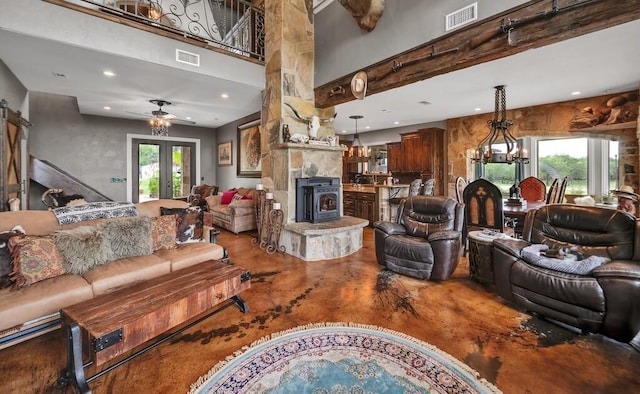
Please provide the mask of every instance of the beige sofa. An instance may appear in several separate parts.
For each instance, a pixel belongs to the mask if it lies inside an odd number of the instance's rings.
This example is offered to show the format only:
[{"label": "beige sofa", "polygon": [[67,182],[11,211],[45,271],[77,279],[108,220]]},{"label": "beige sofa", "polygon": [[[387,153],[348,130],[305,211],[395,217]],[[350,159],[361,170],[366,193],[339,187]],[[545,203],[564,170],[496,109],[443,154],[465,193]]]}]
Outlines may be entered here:
[{"label": "beige sofa", "polygon": [[223,204],[223,194],[206,197],[207,209],[205,223],[211,222],[213,226],[223,228],[236,234],[242,232],[256,229],[256,218],[255,205],[257,198],[256,190],[247,188],[239,188],[235,190],[242,196],[250,196],[250,199],[242,199]]},{"label": "beige sofa", "polygon": [[[131,284],[140,282],[209,260],[226,258],[226,250],[219,245],[204,241],[178,245],[174,248],[158,250],[148,255],[121,258],[93,268],[82,275],[66,274],[42,280],[16,290],[9,288],[0,289],[0,349],[60,327],[60,309]],[[23,227],[27,235],[38,236],[52,234],[57,231],[104,222],[117,219],[100,219],[61,226],[52,212],[48,211],[25,210],[19,211],[0,212],[0,232],[7,231],[18,225]],[[137,214],[155,217],[161,216],[161,207],[172,208],[184,208],[190,205],[183,201],[173,200],[158,200],[136,204]],[[209,240],[208,229],[205,228],[204,240]]]}]

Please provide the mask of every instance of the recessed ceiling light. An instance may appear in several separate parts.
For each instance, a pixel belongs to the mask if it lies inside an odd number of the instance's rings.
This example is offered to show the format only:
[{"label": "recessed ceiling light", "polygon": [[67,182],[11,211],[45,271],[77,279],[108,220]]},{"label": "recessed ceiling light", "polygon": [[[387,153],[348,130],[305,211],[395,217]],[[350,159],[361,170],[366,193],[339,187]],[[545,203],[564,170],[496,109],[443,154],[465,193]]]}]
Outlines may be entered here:
[{"label": "recessed ceiling light", "polygon": [[111,110],[111,107],[109,106],[104,106],[103,109],[107,110]]},{"label": "recessed ceiling light", "polygon": [[570,93],[572,94],[570,95],[577,96],[575,95],[580,95],[581,93],[581,91],[575,91]]},{"label": "recessed ceiling light", "polygon": [[401,123],[398,121],[396,121],[392,124],[397,125]]},{"label": "recessed ceiling light", "polygon": [[477,107],[473,110],[477,112],[478,112],[482,110],[482,109],[483,108]]},{"label": "recessed ceiling light", "polygon": [[228,94],[224,93],[220,95],[222,96],[221,97],[225,99],[226,99],[230,96]]},{"label": "recessed ceiling light", "polygon": [[346,133],[347,131],[346,130],[342,130],[342,133]]},{"label": "recessed ceiling light", "polygon": [[103,75],[104,75],[108,77],[113,77],[117,75],[114,72],[109,70],[105,70],[104,72],[103,70]]},{"label": "recessed ceiling light", "polygon": [[186,117],[187,120],[191,120],[191,117],[189,116]]},{"label": "recessed ceiling light", "polygon": [[365,129],[370,129],[371,127],[370,126],[366,126]]}]

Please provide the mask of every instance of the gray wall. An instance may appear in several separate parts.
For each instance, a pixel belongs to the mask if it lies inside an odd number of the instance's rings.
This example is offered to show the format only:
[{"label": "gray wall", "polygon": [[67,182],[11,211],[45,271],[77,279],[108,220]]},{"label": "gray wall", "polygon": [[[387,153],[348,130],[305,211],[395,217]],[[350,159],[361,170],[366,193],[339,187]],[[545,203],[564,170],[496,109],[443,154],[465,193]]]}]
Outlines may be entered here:
[{"label": "gray wall", "polygon": [[[28,146],[30,154],[39,159],[48,161],[116,201],[126,201],[126,183],[110,183],[111,178],[130,178],[126,168],[126,134],[151,134],[146,120],[132,120],[83,115],[78,112],[76,99],[68,96],[30,92],[31,124]],[[173,124],[169,132],[170,136],[201,139],[201,175],[207,184],[216,184],[216,135],[214,130],[210,129]]]},{"label": "gray wall", "polygon": [[349,13],[336,1],[319,12],[314,18],[315,56],[315,86],[322,85],[344,75],[353,73],[362,68],[437,38],[445,33],[445,16],[475,2],[478,2],[478,20],[483,19],[527,2],[522,0],[507,0],[503,1],[485,0],[397,0],[395,1],[386,1],[383,14],[373,32],[367,32],[359,28]]},{"label": "gray wall", "polygon": [[23,118],[28,119],[28,91],[8,68],[2,60],[0,60],[0,99],[5,99],[8,103],[9,108],[15,111],[21,111]]},{"label": "gray wall", "polygon": [[260,183],[260,177],[256,178],[237,178],[238,152],[238,143],[237,138],[238,126],[255,120],[260,118],[260,113],[256,113],[247,117],[220,127],[216,131],[217,139],[218,143],[232,141],[232,149],[233,153],[231,166],[219,166],[216,170],[216,177],[220,191],[227,190],[236,187],[248,187],[253,188],[258,183]]}]

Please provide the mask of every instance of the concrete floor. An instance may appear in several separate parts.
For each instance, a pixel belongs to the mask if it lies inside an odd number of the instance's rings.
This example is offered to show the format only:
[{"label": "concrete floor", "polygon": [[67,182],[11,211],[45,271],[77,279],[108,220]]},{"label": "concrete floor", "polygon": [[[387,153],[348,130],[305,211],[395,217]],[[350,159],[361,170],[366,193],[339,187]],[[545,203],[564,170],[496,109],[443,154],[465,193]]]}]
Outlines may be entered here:
[{"label": "concrete floor", "polygon": [[[235,307],[229,308],[89,384],[94,393],[185,393],[194,382],[220,360],[267,334],[314,322],[352,322],[375,325],[406,333],[436,346],[469,365],[506,393],[640,393],[640,354],[628,345],[597,335],[582,336],[527,314],[507,304],[489,289],[469,279],[467,261],[463,260],[450,280],[439,283],[425,282],[386,271],[375,262],[372,229],[366,228],[364,238],[364,248],[351,256],[323,262],[304,262],[287,255],[268,255],[250,242],[252,233],[237,235],[223,231],[218,242],[227,248],[232,262],[252,271],[252,288],[242,294],[251,310],[244,315]],[[44,393],[73,392],[57,387],[56,380],[66,361],[65,337],[62,329],[0,351],[0,393]]]}]

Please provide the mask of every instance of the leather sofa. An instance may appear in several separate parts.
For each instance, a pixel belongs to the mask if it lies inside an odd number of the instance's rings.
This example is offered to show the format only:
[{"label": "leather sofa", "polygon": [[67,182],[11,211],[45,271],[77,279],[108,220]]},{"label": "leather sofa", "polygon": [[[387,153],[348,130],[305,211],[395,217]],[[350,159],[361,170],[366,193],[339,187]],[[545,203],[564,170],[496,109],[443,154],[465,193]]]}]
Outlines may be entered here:
[{"label": "leather sofa", "polygon": [[206,197],[207,211],[205,214],[205,223],[211,222],[213,226],[223,228],[236,234],[242,232],[257,229],[255,205],[257,200],[256,190],[247,188],[240,188],[233,190],[239,195],[246,198],[228,201],[224,201],[225,196],[224,193],[212,196]]},{"label": "leather sofa", "polygon": [[440,281],[448,279],[459,263],[462,251],[463,204],[459,203],[454,199],[442,196],[412,196],[400,202],[398,214],[395,222],[387,221],[379,221],[374,224],[374,237],[376,258],[378,263],[385,266],[390,270],[401,274],[428,280]]},{"label": "leather sofa", "polygon": [[[97,267],[93,268],[82,275],[68,273],[42,280],[16,290],[12,288],[0,288],[0,348],[6,347],[60,327],[60,309],[91,298],[97,295],[107,293],[127,285],[150,279],[209,260],[218,260],[226,257],[226,251],[222,246],[204,241],[181,244],[174,248],[158,250],[148,255],[120,258]],[[42,210],[0,211],[0,232],[8,231],[18,225],[24,229],[27,236],[41,236],[52,235],[57,231],[104,222],[113,219],[98,219],[66,225],[60,225],[53,212]],[[137,215],[156,217],[161,215],[161,207],[172,208],[186,208],[190,204],[177,200],[156,200],[136,204]],[[202,239],[209,240],[209,235],[205,234]]]},{"label": "leather sofa", "polygon": [[[494,244],[493,272],[496,289],[500,296],[529,311],[540,315],[550,320],[574,327],[585,333],[598,333],[622,342],[627,342],[640,350],[640,223],[634,216],[622,211],[606,208],[568,204],[551,204],[528,212],[525,218],[522,239],[495,239]],[[543,246],[576,254],[575,260],[555,258],[541,260],[527,253],[527,248]],[[598,259],[595,268],[583,264],[592,257]],[[552,262],[551,266],[540,262]]]}]

